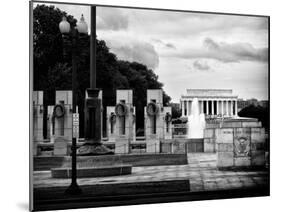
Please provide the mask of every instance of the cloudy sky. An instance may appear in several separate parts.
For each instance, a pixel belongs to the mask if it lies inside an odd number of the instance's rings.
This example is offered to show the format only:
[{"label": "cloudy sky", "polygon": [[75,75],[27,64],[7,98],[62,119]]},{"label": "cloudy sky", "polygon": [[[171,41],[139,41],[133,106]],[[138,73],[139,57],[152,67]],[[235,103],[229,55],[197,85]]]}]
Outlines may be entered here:
[{"label": "cloudy sky", "polygon": [[[98,39],[103,39],[119,59],[123,59],[131,61],[137,61],[145,64],[159,75],[159,80],[164,83],[164,89],[174,102],[178,102],[181,95],[184,94],[187,88],[203,88],[230,89],[241,98],[247,98],[268,99],[267,91],[268,83],[268,28],[267,19],[262,17],[256,17],[225,15],[150,10],[97,7],[97,33]],[[83,13],[89,26],[90,24],[90,8],[85,6],[55,5],[78,19]]]}]

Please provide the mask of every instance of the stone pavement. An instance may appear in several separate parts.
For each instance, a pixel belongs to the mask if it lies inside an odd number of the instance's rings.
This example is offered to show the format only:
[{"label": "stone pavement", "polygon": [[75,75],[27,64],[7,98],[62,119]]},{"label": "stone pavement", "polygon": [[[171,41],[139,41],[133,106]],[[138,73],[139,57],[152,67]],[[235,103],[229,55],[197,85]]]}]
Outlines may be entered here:
[{"label": "stone pavement", "polygon": [[[155,166],[137,167],[133,167],[131,175],[116,176],[110,177],[88,178],[78,179],[78,184],[81,185],[108,184],[118,184],[122,183],[152,181],[171,180],[190,179],[190,192],[203,191],[207,191],[227,189],[252,188],[269,185],[269,178],[267,170],[251,171],[225,171],[217,170],[216,165],[216,154],[210,153],[188,153],[188,163],[190,164],[184,165]],[[34,171],[34,188],[42,188],[58,186],[66,186],[70,184],[70,179],[55,179],[51,178],[51,171]]]}]

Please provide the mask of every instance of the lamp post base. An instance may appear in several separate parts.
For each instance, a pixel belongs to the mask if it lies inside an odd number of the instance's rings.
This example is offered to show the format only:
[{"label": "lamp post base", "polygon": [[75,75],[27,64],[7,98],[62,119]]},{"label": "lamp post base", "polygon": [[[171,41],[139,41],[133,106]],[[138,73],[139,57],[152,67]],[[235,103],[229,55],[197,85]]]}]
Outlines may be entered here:
[{"label": "lamp post base", "polygon": [[94,88],[90,88],[86,90],[85,109],[85,137],[86,141],[81,147],[77,149],[77,155],[80,156],[84,156],[105,155],[111,155],[115,153],[101,143],[102,115],[102,93],[100,89]]},{"label": "lamp post base", "polygon": [[113,155],[114,153],[114,152],[101,143],[92,143],[94,142],[90,140],[85,142],[81,147],[77,149],[77,155],[80,156],[88,156],[109,155]]},{"label": "lamp post base", "polygon": [[74,182],[72,182],[70,186],[66,189],[65,194],[68,195],[77,195],[82,194],[82,190],[81,189],[78,185],[77,182],[72,183]]}]

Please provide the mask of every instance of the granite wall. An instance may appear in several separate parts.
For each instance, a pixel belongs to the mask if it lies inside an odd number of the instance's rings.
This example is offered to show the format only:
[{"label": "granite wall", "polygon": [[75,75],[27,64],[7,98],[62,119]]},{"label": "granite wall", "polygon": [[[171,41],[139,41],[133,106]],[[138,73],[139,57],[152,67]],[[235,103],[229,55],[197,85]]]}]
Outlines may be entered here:
[{"label": "granite wall", "polygon": [[215,130],[216,143],[217,161],[217,168],[234,167],[248,167],[265,166],[265,130],[261,127],[261,123],[257,121],[243,121],[241,122],[233,123],[229,123]]}]

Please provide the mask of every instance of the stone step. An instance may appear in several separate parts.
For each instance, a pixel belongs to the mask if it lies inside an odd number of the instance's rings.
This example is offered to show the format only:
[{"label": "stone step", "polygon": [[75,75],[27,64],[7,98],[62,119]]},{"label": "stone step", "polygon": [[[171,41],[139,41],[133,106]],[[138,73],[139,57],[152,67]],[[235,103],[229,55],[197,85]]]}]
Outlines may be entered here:
[{"label": "stone step", "polygon": [[[187,154],[174,154],[166,153],[152,154],[143,153],[139,154],[135,154],[115,155],[93,156],[81,156],[77,157],[77,161],[78,165],[91,162],[94,166],[99,164],[100,166],[114,164],[118,162],[121,164],[130,164],[135,167],[138,166],[146,166],[169,165],[182,165],[187,164]],[[71,166],[71,156],[50,156],[48,157],[36,156],[33,161],[34,171],[40,171],[49,170],[52,168],[60,168],[64,166],[69,167]]]},{"label": "stone step", "polygon": [[[114,176],[123,175],[127,175],[132,173],[132,166],[130,165],[113,165],[113,166],[93,167],[89,167],[77,168],[77,177],[80,178],[99,177]],[[71,178],[72,174],[72,170],[70,166],[69,168],[57,168],[51,169],[51,173],[53,178]]]}]

